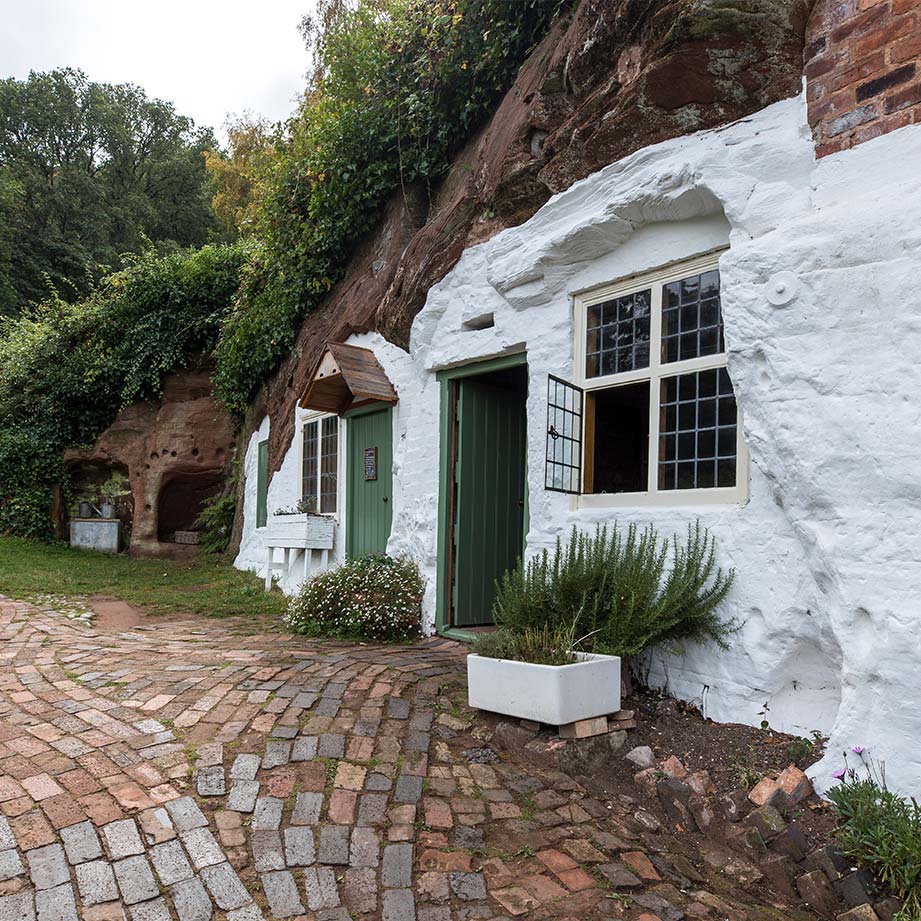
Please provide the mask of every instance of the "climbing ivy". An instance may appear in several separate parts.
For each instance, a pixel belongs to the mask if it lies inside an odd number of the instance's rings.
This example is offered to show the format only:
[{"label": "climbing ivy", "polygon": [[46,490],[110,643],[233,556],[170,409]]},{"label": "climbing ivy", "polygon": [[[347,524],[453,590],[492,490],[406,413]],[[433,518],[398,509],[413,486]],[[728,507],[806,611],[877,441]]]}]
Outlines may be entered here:
[{"label": "climbing ivy", "polygon": [[290,349],[301,320],[343,274],[356,241],[372,227],[388,197],[403,184],[436,181],[444,175],[453,153],[491,111],[513,80],[514,73],[568,0],[367,0],[356,5],[326,0],[322,28],[315,40],[316,70],[303,104],[276,140],[277,154],[272,160],[258,221],[257,248],[218,346],[215,383],[228,408],[242,414],[253,393]]},{"label": "climbing ivy", "polygon": [[151,252],[138,256],[128,268],[103,280],[86,299],[75,304],[52,298],[19,318],[0,318],[0,533],[41,538],[51,535],[50,502],[52,487],[63,482],[62,454],[66,448],[92,442],[125,404],[159,396],[162,376],[213,350],[247,255],[245,244],[207,246],[195,252],[158,257]]}]

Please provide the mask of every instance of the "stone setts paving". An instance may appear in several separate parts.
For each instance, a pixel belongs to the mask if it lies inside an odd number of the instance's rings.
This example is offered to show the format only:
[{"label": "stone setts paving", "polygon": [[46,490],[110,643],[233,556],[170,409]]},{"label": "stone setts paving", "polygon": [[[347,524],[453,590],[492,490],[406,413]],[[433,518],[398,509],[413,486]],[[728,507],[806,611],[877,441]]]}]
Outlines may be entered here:
[{"label": "stone setts paving", "polygon": [[[168,921],[285,919],[423,921],[612,917],[648,921],[688,918],[775,919],[778,914],[738,900],[733,881],[706,889],[690,858],[633,802],[600,802],[566,776],[524,767],[490,749],[463,704],[463,647],[442,640],[390,648],[310,641],[281,634],[251,635],[245,624],[187,620],[105,632],[80,617],[0,599],[0,921]],[[797,911],[783,917],[814,917]]]}]

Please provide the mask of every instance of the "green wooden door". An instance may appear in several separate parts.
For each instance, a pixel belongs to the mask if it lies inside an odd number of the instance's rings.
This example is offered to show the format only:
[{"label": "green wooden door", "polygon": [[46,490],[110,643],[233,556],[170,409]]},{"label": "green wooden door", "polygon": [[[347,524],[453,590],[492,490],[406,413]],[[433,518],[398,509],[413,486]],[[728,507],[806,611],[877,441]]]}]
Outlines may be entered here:
[{"label": "green wooden door", "polygon": [[392,523],[392,410],[388,409],[350,416],[347,420],[347,491],[346,554],[351,559],[368,555],[385,553]]},{"label": "green wooden door", "polygon": [[516,564],[523,551],[526,483],[526,426],[525,403],[523,394],[465,377],[458,382],[455,477],[456,489],[454,522],[453,625],[461,627],[491,623],[496,580]]}]

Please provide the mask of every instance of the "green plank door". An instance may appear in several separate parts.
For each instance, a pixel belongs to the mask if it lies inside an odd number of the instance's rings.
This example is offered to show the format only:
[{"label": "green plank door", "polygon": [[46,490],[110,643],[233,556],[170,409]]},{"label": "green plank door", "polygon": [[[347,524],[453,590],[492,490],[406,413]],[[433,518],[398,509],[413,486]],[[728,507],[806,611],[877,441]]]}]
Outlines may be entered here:
[{"label": "green plank door", "polygon": [[457,410],[456,498],[454,534],[453,624],[460,627],[492,624],[492,608],[495,595],[495,581],[516,564],[523,550],[526,477],[526,421],[524,397],[520,394],[471,379],[462,379],[459,383]]},{"label": "green plank door", "polygon": [[256,527],[264,527],[267,523],[267,500],[268,478],[268,441],[263,441],[258,443],[257,464],[257,494]]},{"label": "green plank door", "polygon": [[[346,554],[351,559],[368,555],[385,553],[392,523],[392,411],[388,409],[347,417],[347,493]],[[366,479],[366,450],[376,448],[376,479]]]}]

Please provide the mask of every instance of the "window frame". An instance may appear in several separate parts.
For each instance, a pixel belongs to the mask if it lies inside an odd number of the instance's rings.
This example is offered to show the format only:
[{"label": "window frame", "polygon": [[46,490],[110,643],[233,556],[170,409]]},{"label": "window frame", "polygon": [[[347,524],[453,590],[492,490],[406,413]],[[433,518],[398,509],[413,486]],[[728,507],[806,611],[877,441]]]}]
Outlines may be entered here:
[{"label": "window frame", "polygon": [[[315,411],[307,411],[302,413],[297,421],[298,465],[298,500],[304,500],[304,477],[303,473],[304,457],[304,430],[307,425],[316,422],[318,426],[317,480],[316,507],[316,514],[332,518],[338,522],[342,513],[343,431],[342,418],[335,413]],[[327,418],[337,418],[336,449],[337,447],[335,510],[331,512],[319,512],[321,504],[321,490],[322,476],[321,453],[323,434],[323,421]]]},{"label": "window frame", "polygon": [[[749,457],[744,438],[741,414],[737,412],[736,447],[736,486],[662,490],[658,488],[660,436],[661,383],[663,379],[699,371],[726,368],[727,352],[666,363],[662,362],[662,311],[663,289],[666,284],[719,268],[719,260],[726,247],[578,292],[573,295],[574,365],[577,385],[583,389],[582,491],[575,499],[579,508],[597,508],[641,506],[663,507],[714,504],[743,504],[749,497]],[[589,410],[592,393],[618,386],[647,382],[650,389],[647,487],[644,491],[617,493],[585,493],[586,471],[592,469],[594,447],[593,412]],[[615,374],[592,377],[586,375],[587,316],[589,307],[619,297],[650,289],[650,342],[648,367]]]}]

